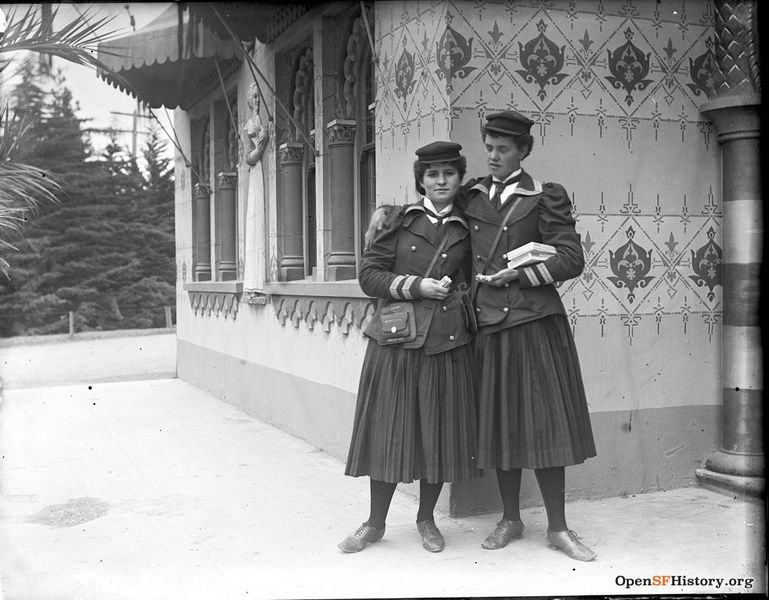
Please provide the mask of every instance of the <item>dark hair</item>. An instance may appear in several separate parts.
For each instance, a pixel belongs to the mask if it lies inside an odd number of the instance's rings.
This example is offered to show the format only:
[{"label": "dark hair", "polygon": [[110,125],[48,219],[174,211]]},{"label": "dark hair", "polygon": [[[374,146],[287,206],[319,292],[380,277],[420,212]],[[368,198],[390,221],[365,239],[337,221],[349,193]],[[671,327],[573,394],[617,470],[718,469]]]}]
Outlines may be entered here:
[{"label": "dark hair", "polygon": [[514,135],[512,134],[506,134],[491,130],[487,130],[485,126],[481,126],[481,137],[484,142],[487,135],[497,138],[510,138],[519,150],[524,146],[528,149],[526,153],[521,159],[522,160],[530,154],[532,150],[534,141],[533,137],[529,134]]},{"label": "dark hair", "polygon": [[[425,173],[430,166],[430,164],[423,163],[416,159],[413,166],[413,169],[416,189],[419,194],[424,195],[425,191],[421,183]],[[460,157],[452,161],[443,161],[456,169],[459,175],[460,182],[463,180],[466,173],[466,159],[462,154]]]}]

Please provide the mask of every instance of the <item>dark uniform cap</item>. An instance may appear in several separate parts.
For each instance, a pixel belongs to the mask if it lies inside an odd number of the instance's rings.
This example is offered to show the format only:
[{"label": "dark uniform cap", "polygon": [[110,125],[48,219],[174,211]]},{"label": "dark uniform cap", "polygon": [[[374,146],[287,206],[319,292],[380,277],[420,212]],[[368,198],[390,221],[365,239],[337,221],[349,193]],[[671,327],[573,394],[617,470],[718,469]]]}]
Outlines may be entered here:
[{"label": "dark uniform cap", "polygon": [[534,121],[515,111],[505,111],[494,113],[487,115],[485,129],[489,131],[506,135],[524,135],[529,134],[531,126],[533,125]]},{"label": "dark uniform cap", "polygon": [[460,152],[462,148],[460,144],[442,141],[436,141],[420,148],[415,151],[419,162],[424,164],[450,162],[457,160],[461,158]]}]

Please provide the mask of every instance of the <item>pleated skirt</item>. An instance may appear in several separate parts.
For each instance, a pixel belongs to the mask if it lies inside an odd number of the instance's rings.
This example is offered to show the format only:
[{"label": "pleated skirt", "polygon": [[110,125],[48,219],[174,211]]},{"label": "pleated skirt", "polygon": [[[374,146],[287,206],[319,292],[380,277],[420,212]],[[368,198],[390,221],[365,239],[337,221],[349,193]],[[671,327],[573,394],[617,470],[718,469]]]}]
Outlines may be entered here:
[{"label": "pleated skirt", "polygon": [[479,333],[474,341],[479,421],[479,467],[483,469],[542,468],[577,464],[596,454],[595,446],[577,352],[566,317],[559,313],[489,334]]},{"label": "pleated skirt", "polygon": [[425,479],[431,483],[466,480],[478,476],[477,461],[477,421],[474,388],[472,347],[468,345],[435,355],[426,355],[422,349],[406,349],[396,346],[382,346],[369,339],[360,380],[352,436],[345,472],[349,476],[369,475],[372,479],[393,483]]}]

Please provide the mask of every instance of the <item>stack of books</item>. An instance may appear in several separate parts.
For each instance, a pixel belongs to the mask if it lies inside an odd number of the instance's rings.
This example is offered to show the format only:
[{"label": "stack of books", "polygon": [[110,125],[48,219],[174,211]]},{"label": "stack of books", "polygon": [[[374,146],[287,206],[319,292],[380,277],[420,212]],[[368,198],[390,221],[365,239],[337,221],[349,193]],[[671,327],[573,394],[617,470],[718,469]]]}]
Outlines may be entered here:
[{"label": "stack of books", "polygon": [[535,242],[531,242],[505,253],[509,268],[517,268],[544,261],[557,253],[554,246]]}]

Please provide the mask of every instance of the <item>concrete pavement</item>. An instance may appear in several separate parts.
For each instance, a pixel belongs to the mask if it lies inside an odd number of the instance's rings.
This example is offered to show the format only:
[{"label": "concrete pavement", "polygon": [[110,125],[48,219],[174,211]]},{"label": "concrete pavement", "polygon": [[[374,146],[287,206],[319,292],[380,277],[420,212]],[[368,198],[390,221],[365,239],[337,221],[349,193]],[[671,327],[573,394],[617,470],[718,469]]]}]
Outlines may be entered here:
[{"label": "concrete pavement", "polygon": [[[399,491],[394,498],[384,539],[358,554],[344,555],[335,545],[368,516],[368,480],[343,477],[343,464],[300,440],[248,416],[178,379],[151,380],[6,389],[0,411],[0,574],[3,600],[189,600],[202,599],[535,596],[762,592],[766,590],[763,506],[695,487],[621,498],[572,502],[567,507],[568,522],[599,555],[594,563],[580,563],[548,548],[544,540],[546,522],[543,508],[524,509],[525,537],[498,551],[484,551],[479,544],[495,524],[498,514],[456,519],[440,515],[435,520],[447,539],[446,551],[435,555],[422,550],[415,526],[416,499]],[[663,585],[651,585],[653,576],[682,576]]]},{"label": "concrete pavement", "polygon": [[172,378],[176,376],[176,335],[174,330],[127,330],[122,331],[79,333],[71,337],[63,335],[0,339],[0,383],[6,388],[41,387],[71,383],[87,383],[158,378]]}]

